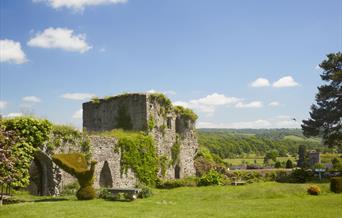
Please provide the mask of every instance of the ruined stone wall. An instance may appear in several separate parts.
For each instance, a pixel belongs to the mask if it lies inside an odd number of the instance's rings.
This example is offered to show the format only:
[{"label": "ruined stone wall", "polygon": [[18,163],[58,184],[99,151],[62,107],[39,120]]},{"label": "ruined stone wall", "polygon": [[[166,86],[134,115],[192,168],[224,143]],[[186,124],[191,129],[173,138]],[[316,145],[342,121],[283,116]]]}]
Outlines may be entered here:
[{"label": "ruined stone wall", "polygon": [[131,126],[129,130],[141,131],[146,129],[147,125],[146,95],[142,94],[131,94],[127,95],[123,95],[109,98],[105,99],[99,99],[98,102],[88,102],[83,104],[83,127],[88,131],[107,131],[119,128],[125,129],[118,121],[119,117],[125,116],[129,117]]},{"label": "ruined stone wall", "polygon": [[114,149],[117,143],[117,139],[111,137],[95,136],[91,136],[90,139],[92,147],[92,159],[97,161],[95,172],[95,182],[94,184],[95,188],[104,187],[115,187],[119,188],[134,187],[137,182],[137,179],[132,171],[128,169],[128,172],[121,175],[120,168],[121,168],[120,164],[121,156],[120,152],[116,153]]}]

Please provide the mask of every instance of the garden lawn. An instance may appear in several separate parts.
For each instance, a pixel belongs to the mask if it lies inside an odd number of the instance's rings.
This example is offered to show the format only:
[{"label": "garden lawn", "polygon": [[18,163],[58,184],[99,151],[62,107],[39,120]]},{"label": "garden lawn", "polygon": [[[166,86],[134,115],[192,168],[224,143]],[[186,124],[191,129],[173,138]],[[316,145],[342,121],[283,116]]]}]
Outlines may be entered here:
[{"label": "garden lawn", "polygon": [[141,199],[131,202],[106,201],[100,199],[88,201],[78,201],[74,198],[65,201],[35,202],[0,206],[0,217],[4,217],[8,218],[13,217],[17,218],[26,217],[96,217],[173,217],[181,218],[186,217],[270,217],[284,217],[337,218],[342,217],[342,194],[329,193],[328,184],[318,184],[322,190],[322,194],[318,196],[310,196],[305,192],[309,184],[283,184],[272,182],[262,182],[243,186],[222,186],[200,187],[187,187],[168,190],[154,190],[154,196],[146,199]]}]

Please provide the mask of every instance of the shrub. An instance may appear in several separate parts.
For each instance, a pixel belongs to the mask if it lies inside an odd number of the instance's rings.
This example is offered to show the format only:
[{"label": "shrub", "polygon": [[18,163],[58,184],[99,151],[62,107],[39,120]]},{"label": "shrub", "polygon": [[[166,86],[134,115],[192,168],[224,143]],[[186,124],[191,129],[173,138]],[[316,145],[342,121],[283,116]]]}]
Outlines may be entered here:
[{"label": "shrub", "polygon": [[164,189],[171,189],[179,187],[193,187],[197,186],[197,178],[195,177],[189,177],[187,178],[182,179],[164,180],[159,180],[156,186],[157,188]]},{"label": "shrub", "polygon": [[64,186],[62,190],[61,195],[73,195],[77,193],[77,191],[80,187],[78,183],[79,182],[75,182]]},{"label": "shrub", "polygon": [[333,177],[332,179],[331,177],[330,184],[330,190],[333,192],[338,193],[342,193],[342,177]]},{"label": "shrub", "polygon": [[138,196],[140,198],[147,198],[153,195],[152,190],[148,187],[143,187],[142,186],[141,191]]},{"label": "shrub", "polygon": [[292,169],[293,168],[293,164],[291,160],[289,158],[286,163],[286,168],[288,169]]},{"label": "shrub", "polygon": [[86,187],[82,187],[77,191],[76,196],[78,199],[79,200],[90,200],[95,198],[96,197],[96,193],[94,188],[91,186],[84,186]]},{"label": "shrub", "polygon": [[316,185],[312,185],[310,186],[309,186],[307,190],[308,194],[313,195],[319,195],[321,191],[320,187]]},{"label": "shrub", "polygon": [[199,181],[198,185],[202,186],[217,185],[222,185],[224,181],[223,176],[217,172],[213,170],[210,170],[207,174],[203,175],[199,180]]},{"label": "shrub", "polygon": [[290,175],[289,182],[296,183],[304,183],[308,181],[309,179],[313,178],[312,175],[313,177],[312,173],[303,169],[297,169],[293,171]]}]

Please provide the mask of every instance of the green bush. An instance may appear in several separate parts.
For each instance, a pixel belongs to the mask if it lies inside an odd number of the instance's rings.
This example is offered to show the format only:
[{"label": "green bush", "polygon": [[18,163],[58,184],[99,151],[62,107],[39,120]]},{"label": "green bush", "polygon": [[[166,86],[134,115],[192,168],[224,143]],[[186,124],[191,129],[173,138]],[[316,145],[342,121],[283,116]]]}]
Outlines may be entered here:
[{"label": "green bush", "polygon": [[95,189],[91,186],[84,186],[86,187],[82,187],[77,191],[76,196],[78,199],[79,200],[90,200],[96,198],[96,193]]},{"label": "green bush", "polygon": [[148,187],[143,187],[142,186],[141,191],[138,196],[140,198],[147,198],[153,195],[152,190]]},{"label": "green bush", "polygon": [[198,185],[201,186],[218,185],[223,185],[224,180],[223,176],[219,173],[213,170],[210,170],[207,174],[203,175],[199,180],[199,181]]},{"label": "green bush", "polygon": [[278,182],[282,182],[297,183],[304,183],[308,181],[313,179],[313,173],[309,171],[302,169],[295,169],[297,170],[293,170],[290,175],[287,175],[277,179]]},{"label": "green bush", "polygon": [[307,190],[308,194],[313,195],[319,195],[321,192],[321,190],[319,186],[315,185],[310,185],[312,186],[309,186]]},{"label": "green bush", "polygon": [[332,179],[331,177],[330,184],[330,190],[333,192],[338,193],[342,193],[342,177],[333,177]]},{"label": "green bush", "polygon": [[156,186],[157,188],[164,189],[171,189],[181,187],[193,187],[197,186],[197,178],[195,177],[186,177],[188,178],[181,179],[163,180],[159,180]]},{"label": "green bush", "polygon": [[75,182],[64,186],[61,192],[61,195],[74,195],[78,192],[77,191],[80,187],[78,183],[79,182]]}]

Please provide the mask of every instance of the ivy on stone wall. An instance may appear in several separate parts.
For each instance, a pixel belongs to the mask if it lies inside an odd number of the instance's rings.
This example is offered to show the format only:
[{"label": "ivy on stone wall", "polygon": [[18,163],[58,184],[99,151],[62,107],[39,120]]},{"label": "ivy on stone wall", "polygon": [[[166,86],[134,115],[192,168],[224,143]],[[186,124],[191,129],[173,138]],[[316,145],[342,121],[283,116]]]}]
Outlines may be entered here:
[{"label": "ivy on stone wall", "polygon": [[180,144],[177,139],[176,144],[175,142],[171,148],[171,152],[172,164],[174,167],[177,163],[178,164],[180,157]]},{"label": "ivy on stone wall", "polygon": [[114,149],[115,152],[121,152],[121,173],[127,173],[127,170],[130,169],[134,172],[139,181],[147,185],[154,186],[157,179],[158,168],[159,164],[158,159],[156,152],[156,148],[152,137],[141,132],[131,132],[120,130],[112,130],[114,131],[100,133],[100,135],[108,136],[112,136],[118,139],[117,145]]},{"label": "ivy on stone wall", "polygon": [[159,166],[161,171],[161,175],[164,177],[166,175],[166,171],[169,166],[169,162],[168,158],[164,155],[160,155],[159,158]]},{"label": "ivy on stone wall", "polygon": [[155,126],[155,121],[153,116],[151,114],[150,117],[148,121],[148,130],[151,131],[152,131]]},{"label": "ivy on stone wall", "polygon": [[185,108],[181,106],[175,106],[174,109],[177,114],[182,118],[194,122],[198,119],[198,115],[194,113],[191,109]]}]

